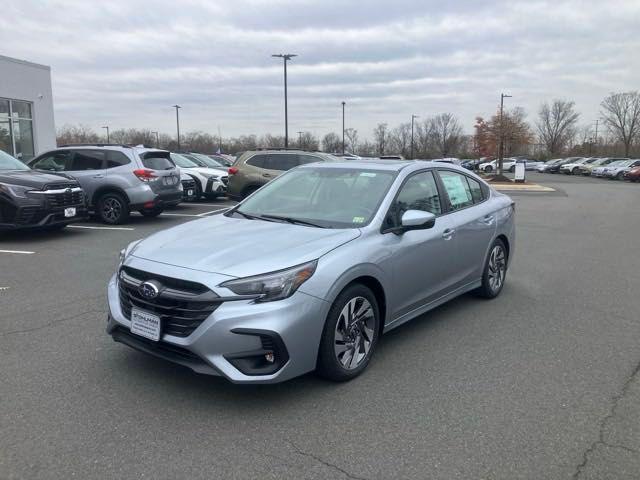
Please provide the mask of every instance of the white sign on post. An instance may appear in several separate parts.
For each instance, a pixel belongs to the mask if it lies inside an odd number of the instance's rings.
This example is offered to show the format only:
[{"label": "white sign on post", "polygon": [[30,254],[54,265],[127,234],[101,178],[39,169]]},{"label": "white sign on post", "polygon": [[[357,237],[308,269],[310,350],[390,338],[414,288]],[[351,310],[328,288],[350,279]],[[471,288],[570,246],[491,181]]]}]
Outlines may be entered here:
[{"label": "white sign on post", "polygon": [[525,180],[525,163],[523,162],[517,162],[515,166],[515,181],[518,182],[524,182]]}]

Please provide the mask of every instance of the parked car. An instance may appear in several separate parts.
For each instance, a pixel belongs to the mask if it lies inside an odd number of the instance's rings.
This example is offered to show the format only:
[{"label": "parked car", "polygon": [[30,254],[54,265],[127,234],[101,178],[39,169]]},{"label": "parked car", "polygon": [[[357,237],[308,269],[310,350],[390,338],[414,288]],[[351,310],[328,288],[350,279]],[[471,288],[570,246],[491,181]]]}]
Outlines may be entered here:
[{"label": "parked car", "polygon": [[551,159],[553,160],[549,160],[546,162],[541,162],[536,169],[539,173],[544,173],[554,164],[562,161],[562,159]]},{"label": "parked car", "polygon": [[318,162],[334,162],[339,160],[334,156],[318,152],[307,152],[299,150],[260,150],[246,152],[228,169],[229,181],[227,194],[231,199],[244,199],[262,186],[283,173],[299,165]]},{"label": "parked car", "polygon": [[477,171],[482,160],[478,159],[461,159],[460,167],[461,166],[467,170],[476,171]]},{"label": "parked car", "polygon": [[382,155],[376,158],[384,160],[404,160],[404,157],[401,155]]},{"label": "parked car", "polygon": [[[490,173],[498,170],[498,159],[495,159],[488,162],[482,163],[479,166],[480,171],[487,173]],[[512,158],[503,158],[503,172],[510,171],[512,167],[515,169],[516,160]]]},{"label": "parked car", "polygon": [[592,169],[591,176],[600,178],[605,176],[605,172],[610,168],[614,169],[622,165],[630,159],[623,158],[612,158],[610,162],[606,165],[603,165]]},{"label": "parked car", "polygon": [[559,172],[569,175],[578,175],[582,173],[581,167],[595,162],[598,159],[594,157],[585,157],[572,162],[566,163],[560,166]]},{"label": "parked car", "polygon": [[189,222],[134,242],[121,252],[119,265],[108,285],[108,332],[117,342],[188,367],[199,373],[222,376],[236,383],[275,383],[315,370],[331,380],[344,381],[356,377],[367,367],[380,339],[380,335],[466,292],[473,291],[486,298],[498,297],[503,287],[515,240],[515,202],[461,167],[421,161],[390,162],[342,161],[299,166],[276,179],[224,214]]},{"label": "parked car", "polygon": [[331,155],[337,158],[341,158],[347,160],[360,160],[363,158],[359,156],[352,153],[346,152],[344,153],[331,153]]},{"label": "parked car", "polygon": [[582,174],[587,176],[591,175],[593,169],[598,167],[605,166],[616,160],[612,158],[596,158],[594,161],[588,164],[584,164],[580,166],[580,170]]},{"label": "parked car", "polygon": [[202,162],[197,163],[186,156],[182,154],[171,153],[171,158],[174,163],[182,169],[182,173],[189,175],[195,182],[195,198],[199,199],[203,196],[213,199],[226,194],[226,187],[228,180],[228,175],[225,169],[219,168],[212,168],[204,166]]},{"label": "parked car", "polygon": [[563,165],[576,162],[583,158],[584,157],[567,157],[569,158],[562,159],[558,162],[556,162],[548,167],[545,171],[545,173],[552,173],[552,174],[561,172],[560,171],[560,169]]},{"label": "parked car", "polygon": [[210,158],[223,166],[227,168],[231,166],[235,160],[235,158],[229,157],[225,155],[221,154],[213,154],[211,155],[206,155]]},{"label": "parked car", "polygon": [[17,159],[0,150],[0,230],[12,230],[32,228],[53,229],[61,229],[71,223],[88,217],[86,198],[82,189],[77,181],[64,174],[43,173],[34,171]]},{"label": "parked car", "polygon": [[183,189],[183,200],[188,202],[194,201],[198,198],[196,195],[196,181],[189,175],[187,173],[181,172],[180,177]]},{"label": "parked car", "polygon": [[609,179],[622,180],[624,179],[625,175],[630,169],[635,167],[640,166],[640,160],[626,160],[614,165],[613,163],[606,167],[603,172],[602,176]]},{"label": "parked car", "polygon": [[198,165],[202,167],[224,170],[228,168],[225,164],[207,155],[196,153],[180,153]]},{"label": "parked car", "polygon": [[640,181],[640,167],[634,167],[630,169],[628,170],[630,171],[625,172],[624,178],[629,181],[634,182]]},{"label": "parked car", "polygon": [[183,194],[179,171],[171,160],[167,151],[141,147],[133,147],[125,145],[83,144],[64,146],[44,153],[27,162],[34,169],[55,172],[64,172],[78,180],[84,191],[89,202],[89,206],[105,224],[120,224],[126,222],[132,210],[136,210],[145,216],[158,216],[166,206],[174,206],[181,202]]}]

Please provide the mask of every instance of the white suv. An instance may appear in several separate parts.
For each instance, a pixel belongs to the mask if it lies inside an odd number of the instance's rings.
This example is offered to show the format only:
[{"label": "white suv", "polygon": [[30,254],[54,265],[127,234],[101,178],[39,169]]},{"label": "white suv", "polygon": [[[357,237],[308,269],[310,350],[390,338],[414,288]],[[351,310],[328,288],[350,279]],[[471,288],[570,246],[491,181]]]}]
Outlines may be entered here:
[{"label": "white suv", "polygon": [[182,173],[189,175],[195,182],[195,199],[199,199],[203,196],[210,198],[225,195],[228,181],[228,174],[227,170],[201,166],[186,156],[181,154],[171,153],[171,158],[174,163],[182,169]]}]

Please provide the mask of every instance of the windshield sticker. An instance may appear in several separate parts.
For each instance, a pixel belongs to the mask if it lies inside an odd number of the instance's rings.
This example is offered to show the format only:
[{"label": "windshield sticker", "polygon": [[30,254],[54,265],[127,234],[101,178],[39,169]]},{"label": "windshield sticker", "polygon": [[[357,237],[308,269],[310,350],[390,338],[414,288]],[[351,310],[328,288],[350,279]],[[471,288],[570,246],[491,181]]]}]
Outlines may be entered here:
[{"label": "windshield sticker", "polygon": [[368,172],[361,172],[360,175],[362,177],[376,177],[377,175],[376,173]]},{"label": "windshield sticker", "polygon": [[366,218],[359,216],[355,216],[357,217],[353,217],[353,223],[364,223],[365,219]]}]

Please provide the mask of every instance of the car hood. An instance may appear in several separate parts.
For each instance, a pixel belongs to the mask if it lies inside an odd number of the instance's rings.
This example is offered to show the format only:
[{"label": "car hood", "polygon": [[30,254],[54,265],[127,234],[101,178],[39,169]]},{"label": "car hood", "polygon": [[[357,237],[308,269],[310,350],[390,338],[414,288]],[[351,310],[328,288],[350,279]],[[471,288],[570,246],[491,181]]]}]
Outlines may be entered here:
[{"label": "car hood", "polygon": [[140,242],[133,250],[131,255],[148,260],[206,272],[226,275],[234,277],[245,277],[279,270],[317,259],[334,249],[360,236],[360,229],[326,229],[258,220],[226,217],[222,214],[212,217],[194,221],[156,233]]},{"label": "car hood", "polygon": [[190,170],[202,173],[206,173],[219,176],[224,176],[228,175],[228,170],[210,168],[208,167],[195,167],[188,170]]},{"label": "car hood", "polygon": [[72,182],[78,183],[69,176],[33,170],[17,171],[4,171],[0,170],[0,183],[28,187],[36,189],[42,189],[43,186],[50,183]]}]

